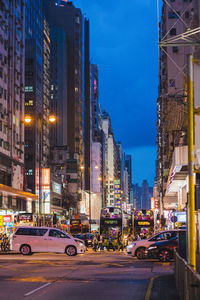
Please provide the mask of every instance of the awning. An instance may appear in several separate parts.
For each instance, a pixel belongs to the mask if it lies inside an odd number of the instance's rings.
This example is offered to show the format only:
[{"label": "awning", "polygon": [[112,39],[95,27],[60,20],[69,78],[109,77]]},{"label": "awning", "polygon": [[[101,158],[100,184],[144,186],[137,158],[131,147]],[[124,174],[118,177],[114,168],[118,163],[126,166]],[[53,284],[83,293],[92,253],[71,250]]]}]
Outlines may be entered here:
[{"label": "awning", "polygon": [[166,191],[166,196],[170,196],[173,192],[174,193],[178,192],[181,188],[187,184],[187,177],[188,173],[187,169],[188,161],[188,146],[183,146],[181,147],[175,147],[172,159],[172,162],[168,178],[167,186]]},{"label": "awning", "polygon": [[27,192],[16,189],[6,185],[0,184],[0,193],[2,192],[3,194],[17,197],[25,198],[27,200],[32,200],[30,201],[37,200],[38,200],[38,195],[37,195]]}]

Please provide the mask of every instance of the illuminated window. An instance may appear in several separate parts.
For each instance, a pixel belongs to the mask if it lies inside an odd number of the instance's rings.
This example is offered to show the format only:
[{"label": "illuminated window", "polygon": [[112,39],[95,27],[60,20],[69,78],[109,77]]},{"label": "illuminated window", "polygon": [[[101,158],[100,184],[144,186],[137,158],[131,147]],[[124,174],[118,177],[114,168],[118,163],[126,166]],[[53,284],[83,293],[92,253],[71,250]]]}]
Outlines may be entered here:
[{"label": "illuminated window", "polygon": [[55,98],[54,97],[53,93],[52,95],[51,93],[51,99]]},{"label": "illuminated window", "polygon": [[54,85],[51,85],[51,89],[53,92],[54,88]]},{"label": "illuminated window", "polygon": [[29,100],[25,102],[25,106],[33,106],[33,100]]},{"label": "illuminated window", "polygon": [[25,86],[25,92],[33,92],[33,86]]},{"label": "illuminated window", "polygon": [[33,175],[33,171],[34,170],[30,169],[25,173],[27,176]]}]

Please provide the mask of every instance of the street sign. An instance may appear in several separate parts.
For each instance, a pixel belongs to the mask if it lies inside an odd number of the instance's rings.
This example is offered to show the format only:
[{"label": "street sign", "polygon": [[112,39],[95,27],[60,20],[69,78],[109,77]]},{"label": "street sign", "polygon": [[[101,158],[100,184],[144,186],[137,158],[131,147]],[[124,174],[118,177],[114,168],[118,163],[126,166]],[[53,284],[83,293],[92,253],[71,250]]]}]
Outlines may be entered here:
[{"label": "street sign", "polygon": [[177,217],[176,216],[172,216],[171,218],[171,222],[176,223],[177,221]]}]

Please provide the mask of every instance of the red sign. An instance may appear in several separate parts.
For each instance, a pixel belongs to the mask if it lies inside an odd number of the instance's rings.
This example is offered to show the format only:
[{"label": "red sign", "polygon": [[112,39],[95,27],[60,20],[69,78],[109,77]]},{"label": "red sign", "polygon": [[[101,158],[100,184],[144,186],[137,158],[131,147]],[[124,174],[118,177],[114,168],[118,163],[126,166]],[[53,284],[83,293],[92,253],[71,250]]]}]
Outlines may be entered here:
[{"label": "red sign", "polygon": [[8,223],[8,222],[12,222],[12,218],[11,215],[7,215],[3,216],[3,222]]}]

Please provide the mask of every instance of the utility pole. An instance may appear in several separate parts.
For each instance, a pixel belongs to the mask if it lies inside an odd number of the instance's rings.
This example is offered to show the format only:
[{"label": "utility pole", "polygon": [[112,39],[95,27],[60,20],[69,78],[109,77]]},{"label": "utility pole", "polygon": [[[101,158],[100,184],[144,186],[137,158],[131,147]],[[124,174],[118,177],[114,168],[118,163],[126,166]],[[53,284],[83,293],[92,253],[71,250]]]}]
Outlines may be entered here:
[{"label": "utility pole", "polygon": [[195,271],[196,269],[196,242],[195,219],[195,202],[194,179],[194,119],[193,96],[193,60],[194,62],[193,55],[192,55],[189,56],[189,61],[188,66],[189,64],[188,81],[188,166],[189,184],[188,207],[188,234],[189,248],[188,246],[189,254],[189,263]]}]

